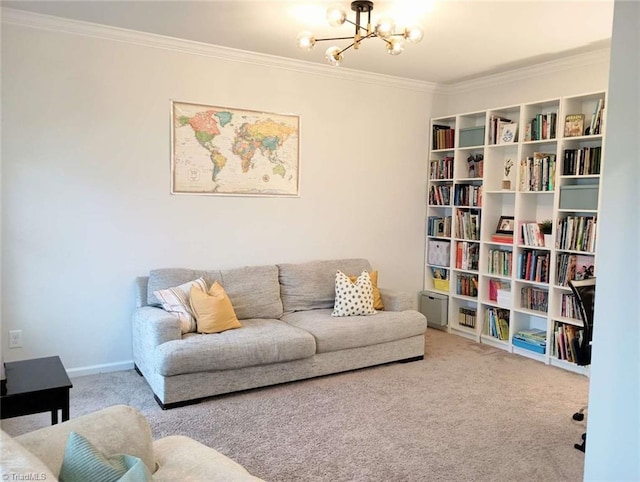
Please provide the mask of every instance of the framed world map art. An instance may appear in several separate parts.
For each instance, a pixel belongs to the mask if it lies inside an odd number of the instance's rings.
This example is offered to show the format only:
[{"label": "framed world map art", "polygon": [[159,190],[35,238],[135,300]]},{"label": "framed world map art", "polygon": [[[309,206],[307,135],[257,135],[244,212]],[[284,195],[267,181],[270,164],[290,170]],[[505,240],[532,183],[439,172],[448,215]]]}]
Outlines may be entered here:
[{"label": "framed world map art", "polygon": [[259,196],[286,196],[295,197],[299,195],[299,143],[300,119],[298,115],[267,113],[255,111],[171,101],[172,127],[171,190],[173,194],[193,194]]}]

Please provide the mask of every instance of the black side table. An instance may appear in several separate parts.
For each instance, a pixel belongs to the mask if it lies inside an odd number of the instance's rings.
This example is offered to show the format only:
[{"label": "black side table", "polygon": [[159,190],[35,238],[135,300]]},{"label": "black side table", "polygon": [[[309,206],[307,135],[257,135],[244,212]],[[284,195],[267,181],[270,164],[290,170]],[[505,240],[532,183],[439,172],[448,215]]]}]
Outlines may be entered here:
[{"label": "black side table", "polygon": [[51,411],[51,424],[58,424],[58,410],[62,410],[62,421],[69,420],[69,391],[72,386],[59,356],[50,357],[5,363],[6,381],[6,393],[4,389],[0,398],[0,419]]}]

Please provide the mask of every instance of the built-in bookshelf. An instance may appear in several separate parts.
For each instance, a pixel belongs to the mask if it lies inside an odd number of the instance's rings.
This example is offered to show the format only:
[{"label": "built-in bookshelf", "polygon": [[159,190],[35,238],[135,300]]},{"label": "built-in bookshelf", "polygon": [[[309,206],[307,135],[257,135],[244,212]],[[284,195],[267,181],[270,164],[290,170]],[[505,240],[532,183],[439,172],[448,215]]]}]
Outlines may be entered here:
[{"label": "built-in bookshelf", "polygon": [[582,336],[578,312],[568,281],[597,275],[596,248],[598,223],[600,178],[606,122],[606,92],[601,91],[431,119],[424,289],[448,296],[448,331],[453,333],[572,371],[586,374],[588,369],[577,365],[571,351],[571,339]]}]

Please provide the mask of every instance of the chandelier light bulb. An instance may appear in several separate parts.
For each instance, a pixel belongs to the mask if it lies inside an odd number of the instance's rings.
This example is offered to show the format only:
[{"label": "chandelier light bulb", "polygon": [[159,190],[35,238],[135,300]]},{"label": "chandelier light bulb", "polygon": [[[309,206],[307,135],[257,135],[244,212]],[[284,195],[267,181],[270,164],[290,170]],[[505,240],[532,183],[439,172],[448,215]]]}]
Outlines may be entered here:
[{"label": "chandelier light bulb", "polygon": [[327,20],[332,27],[336,27],[340,26],[344,24],[347,16],[347,12],[341,4],[333,4],[328,7],[326,14]]},{"label": "chandelier light bulb", "polygon": [[315,44],[316,40],[312,33],[309,31],[304,31],[299,33],[296,39],[297,46],[303,50],[308,51],[312,49]]},{"label": "chandelier light bulb", "polygon": [[[343,61],[343,55],[352,48],[351,52],[357,51],[362,43],[372,38],[377,38],[378,48],[386,48],[388,53],[395,56],[402,53],[407,44],[420,42],[424,36],[424,31],[419,25],[412,23],[404,24],[396,32],[396,23],[390,16],[383,14],[379,16],[372,23],[373,0],[352,0],[350,5],[351,13],[345,5],[338,3],[330,3],[326,11],[326,18],[330,26],[339,27],[348,24],[355,27],[355,34],[347,35],[328,35],[318,39],[311,32],[306,30],[299,33],[296,39],[296,43],[301,50],[310,51],[316,43],[328,41],[345,41],[343,47],[331,46],[325,52],[325,57],[328,63],[333,66],[340,66]],[[353,12],[355,12],[355,18],[349,18]],[[331,0],[335,2],[340,0]]]},{"label": "chandelier light bulb", "polygon": [[335,66],[339,66],[344,58],[340,52],[342,50],[338,47],[334,46],[328,48],[325,53],[325,56],[329,64]]},{"label": "chandelier light bulb", "polygon": [[388,44],[387,45],[387,50],[390,55],[394,55],[394,56],[398,55],[402,53],[404,49],[404,43],[402,39],[398,37],[397,37],[390,39]]},{"label": "chandelier light bulb", "polygon": [[377,22],[375,26],[375,31],[378,36],[385,39],[390,37],[394,33],[395,29],[395,24],[394,20],[389,17],[381,17]]},{"label": "chandelier light bulb", "polygon": [[409,42],[414,44],[419,42],[423,39],[424,33],[423,29],[419,26],[415,25],[405,29],[404,38]]}]

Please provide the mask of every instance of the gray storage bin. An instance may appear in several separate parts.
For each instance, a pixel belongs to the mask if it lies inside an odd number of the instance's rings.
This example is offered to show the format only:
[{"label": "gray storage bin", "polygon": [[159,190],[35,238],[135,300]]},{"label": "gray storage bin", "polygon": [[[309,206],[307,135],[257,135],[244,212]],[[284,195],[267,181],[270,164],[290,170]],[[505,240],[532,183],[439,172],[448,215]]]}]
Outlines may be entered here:
[{"label": "gray storage bin", "polygon": [[448,296],[428,291],[420,291],[420,297],[419,310],[427,319],[427,327],[446,330],[448,323]]},{"label": "gray storage bin", "polygon": [[559,205],[560,209],[583,210],[596,210],[598,203],[598,185],[567,185],[560,187],[560,200]]},{"label": "gray storage bin", "polygon": [[479,146],[484,145],[485,130],[485,126],[475,126],[477,127],[461,128],[459,131],[459,147],[466,147]]}]

